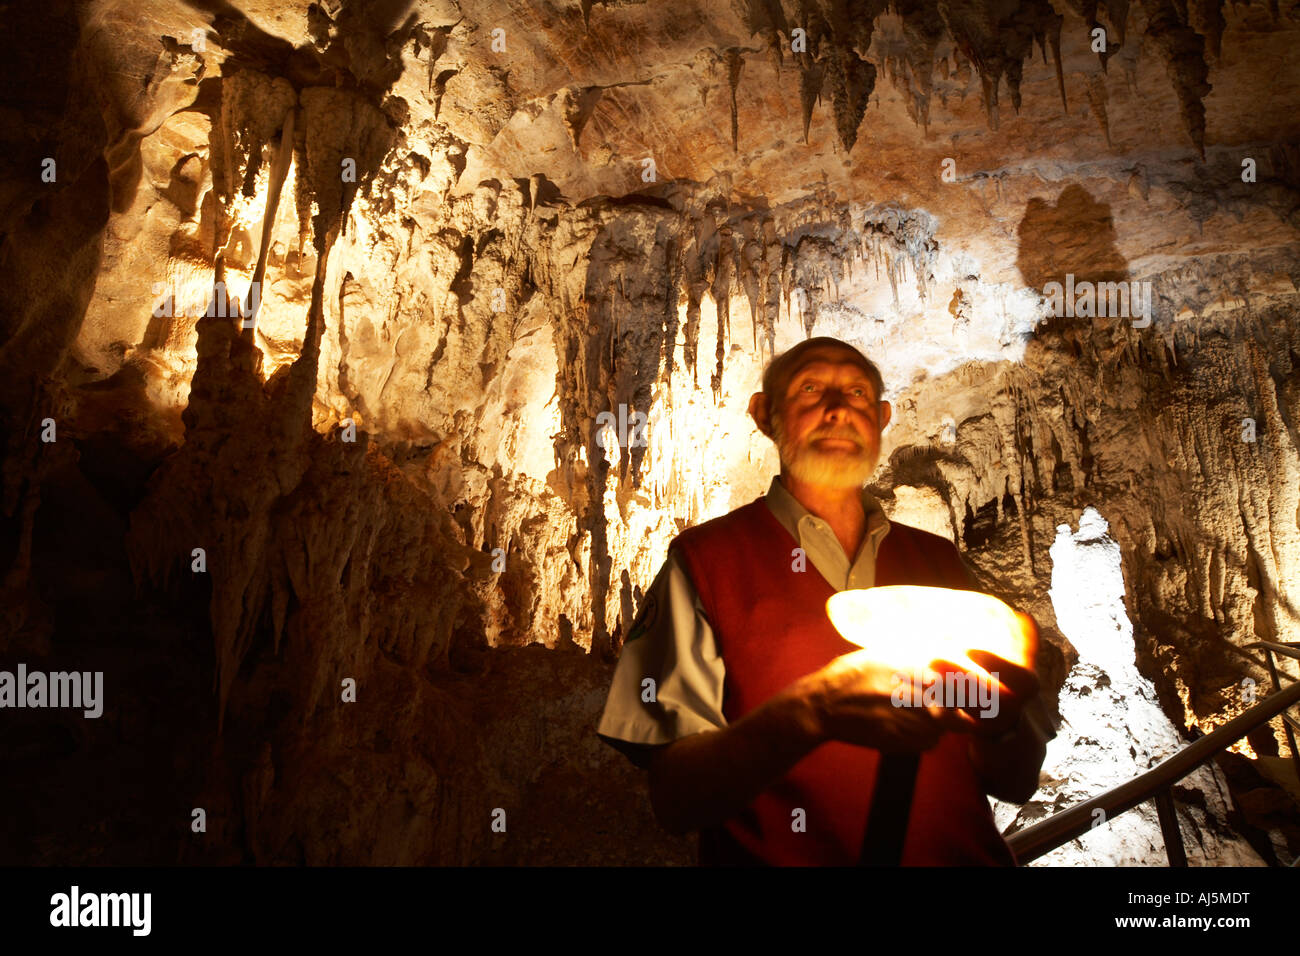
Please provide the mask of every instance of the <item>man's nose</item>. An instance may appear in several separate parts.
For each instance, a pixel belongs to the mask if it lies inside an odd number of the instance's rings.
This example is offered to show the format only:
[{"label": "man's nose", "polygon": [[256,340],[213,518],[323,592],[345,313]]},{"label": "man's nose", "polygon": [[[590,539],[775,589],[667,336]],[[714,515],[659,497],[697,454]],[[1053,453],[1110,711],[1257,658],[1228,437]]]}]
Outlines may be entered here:
[{"label": "man's nose", "polygon": [[826,409],[827,413],[837,413],[842,416],[846,413],[849,406],[847,399],[843,391],[833,388],[829,388],[824,391]]}]

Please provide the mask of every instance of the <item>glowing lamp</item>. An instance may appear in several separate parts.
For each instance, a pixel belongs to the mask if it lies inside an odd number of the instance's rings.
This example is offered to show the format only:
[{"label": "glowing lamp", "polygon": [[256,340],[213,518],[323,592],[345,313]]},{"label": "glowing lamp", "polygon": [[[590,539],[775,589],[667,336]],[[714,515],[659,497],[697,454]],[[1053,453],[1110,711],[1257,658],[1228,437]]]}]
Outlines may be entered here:
[{"label": "glowing lamp", "polygon": [[973,650],[987,651],[1022,667],[1029,667],[1030,643],[1017,616],[1009,606],[993,596],[973,591],[909,585],[877,587],[836,592],[826,603],[827,615],[838,632],[849,642],[867,650],[875,661],[903,672],[929,671],[930,662],[944,660],[978,673],[988,673],[968,655]]},{"label": "glowing lamp", "polygon": [[[928,681],[934,673],[930,664],[941,659],[979,675],[989,673],[969,656],[972,651],[986,651],[1027,669],[1033,641],[1012,609],[997,598],[979,592],[926,586],[884,586],[836,592],[826,603],[827,615],[838,632],[849,642],[866,650],[874,660],[898,672],[923,673]],[[862,865],[897,865],[901,861],[920,756],[911,752],[881,754],[859,858]]]}]

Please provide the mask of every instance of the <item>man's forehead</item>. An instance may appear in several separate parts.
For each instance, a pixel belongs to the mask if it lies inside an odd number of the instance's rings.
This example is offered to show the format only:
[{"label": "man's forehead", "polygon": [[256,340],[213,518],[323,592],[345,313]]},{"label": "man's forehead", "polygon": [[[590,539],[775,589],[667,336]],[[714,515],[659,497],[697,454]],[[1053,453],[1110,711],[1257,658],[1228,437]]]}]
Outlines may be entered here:
[{"label": "man's forehead", "polygon": [[861,372],[864,379],[871,380],[867,367],[859,355],[853,350],[835,347],[821,347],[810,350],[799,358],[788,370],[787,383],[791,382],[802,373],[827,370],[836,366],[853,366]]}]

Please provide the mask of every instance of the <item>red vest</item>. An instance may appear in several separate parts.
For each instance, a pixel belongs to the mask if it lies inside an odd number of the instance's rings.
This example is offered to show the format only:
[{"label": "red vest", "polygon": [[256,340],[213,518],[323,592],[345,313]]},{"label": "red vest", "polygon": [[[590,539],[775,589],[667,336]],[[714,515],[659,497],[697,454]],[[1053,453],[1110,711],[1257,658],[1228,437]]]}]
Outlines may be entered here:
[{"label": "red vest", "polygon": [[[827,617],[824,605],[835,590],[811,564],[801,573],[791,569],[796,542],[762,499],[685,531],[673,539],[712,626],[725,669],[723,715],[732,723],[801,677],[856,648],[840,636]],[[880,751],[832,740],[820,745],[720,827],[701,831],[700,864],[856,865],[862,843]],[[921,756],[902,859],[903,865],[1014,865],[1013,855],[997,829],[987,799],[968,758],[968,735],[945,733],[936,746]],[[971,583],[955,546],[941,537],[893,522],[877,554],[875,585],[914,584],[970,589]],[[805,809],[805,833],[792,830],[793,809]]]}]

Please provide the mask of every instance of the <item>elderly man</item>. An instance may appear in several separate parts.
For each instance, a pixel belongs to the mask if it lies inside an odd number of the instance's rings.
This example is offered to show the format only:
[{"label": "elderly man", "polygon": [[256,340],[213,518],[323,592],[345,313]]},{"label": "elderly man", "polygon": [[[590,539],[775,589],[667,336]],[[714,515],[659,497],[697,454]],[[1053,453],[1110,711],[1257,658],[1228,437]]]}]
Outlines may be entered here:
[{"label": "elderly man", "polygon": [[975,589],[960,555],[950,541],[886,519],[878,502],[862,488],[880,460],[881,433],[892,415],[877,368],[853,346],[825,337],[806,340],[772,361],[748,408],[760,431],[778,446],[782,470],[764,498],[678,534],[630,629],[597,734],[648,771],[652,807],[660,822],[674,834],[700,830],[700,864],[846,865],[859,862],[868,819],[881,768],[895,754],[915,754],[908,823],[892,836],[904,865],[995,865],[1015,862],[993,821],[986,794],[1021,803],[1035,791],[1047,739],[1054,735],[1038,697],[1038,681],[1032,670],[1037,634],[1032,618],[1018,614],[1029,656],[1028,669],[991,656],[976,661],[998,675],[996,720],[977,719],[950,701],[923,706],[896,706],[899,676],[845,641],[827,620],[825,602],[836,591],[897,583]]}]

